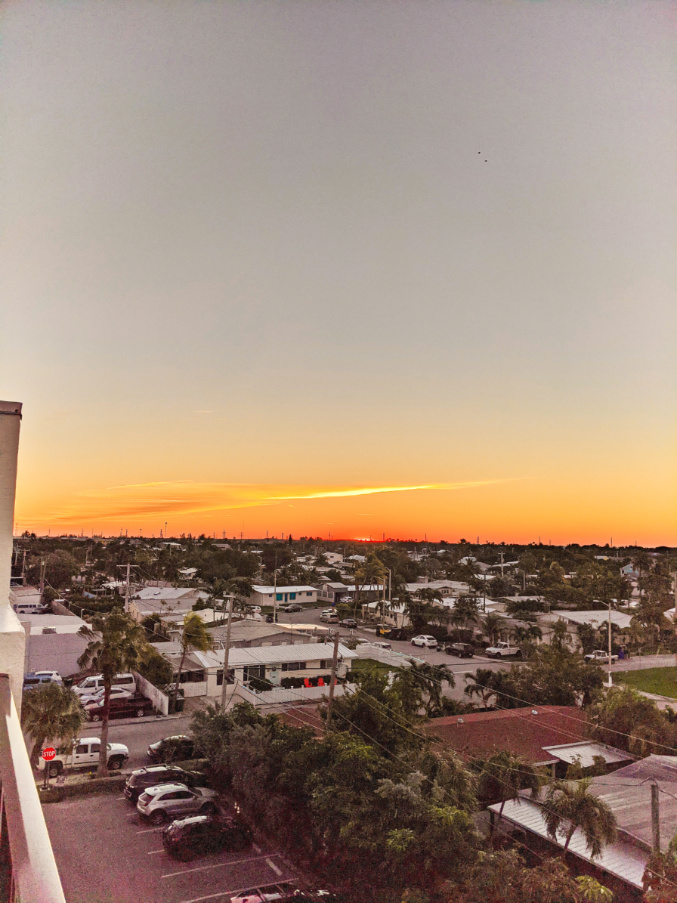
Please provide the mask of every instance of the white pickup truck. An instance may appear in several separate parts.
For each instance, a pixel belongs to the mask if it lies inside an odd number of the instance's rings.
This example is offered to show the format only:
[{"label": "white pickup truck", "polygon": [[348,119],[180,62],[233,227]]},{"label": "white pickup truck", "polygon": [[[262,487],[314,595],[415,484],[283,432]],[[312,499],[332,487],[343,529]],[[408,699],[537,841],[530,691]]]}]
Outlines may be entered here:
[{"label": "white pickup truck", "polygon": [[[46,763],[41,759],[42,767],[49,767],[49,776],[56,776],[62,772],[65,767],[91,767],[99,765],[100,737],[85,737],[75,741],[70,751],[62,747],[57,749],[57,753],[54,759]],[[129,751],[127,745],[116,743],[108,743],[108,768],[113,769],[120,769],[129,756]]]},{"label": "white pickup truck", "polygon": [[518,656],[522,653],[518,646],[513,646],[508,643],[503,641],[499,641],[493,646],[486,649],[486,655],[490,657],[497,657],[495,658],[504,657]]},{"label": "white pickup truck", "polygon": [[[585,655],[585,661],[592,662],[608,663],[609,659],[609,652],[602,650],[594,650],[593,652]],[[619,657],[615,654],[611,654],[611,662],[613,663],[617,661]]]}]

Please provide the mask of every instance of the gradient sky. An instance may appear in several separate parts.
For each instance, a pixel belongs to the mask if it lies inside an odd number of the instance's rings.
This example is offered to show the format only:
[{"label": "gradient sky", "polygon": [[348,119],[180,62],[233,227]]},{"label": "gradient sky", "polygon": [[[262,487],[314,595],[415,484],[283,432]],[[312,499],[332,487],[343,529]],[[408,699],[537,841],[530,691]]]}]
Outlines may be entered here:
[{"label": "gradient sky", "polygon": [[167,520],[170,532],[417,537],[481,540],[677,544],[677,146],[676,5],[662,2],[551,2],[276,0],[213,2],[7,0],[0,9],[2,137],[0,395],[24,403],[16,529],[159,533]]}]

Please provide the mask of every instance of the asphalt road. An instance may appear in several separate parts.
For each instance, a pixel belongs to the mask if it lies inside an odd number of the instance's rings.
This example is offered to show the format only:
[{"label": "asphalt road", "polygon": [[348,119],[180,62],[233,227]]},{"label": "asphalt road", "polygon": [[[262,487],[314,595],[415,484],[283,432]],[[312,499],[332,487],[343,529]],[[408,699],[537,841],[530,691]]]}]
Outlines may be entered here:
[{"label": "asphalt road", "polygon": [[[124,767],[124,771],[132,770],[150,764],[145,752],[149,744],[165,737],[177,734],[189,733],[191,715],[175,717],[160,717],[144,721],[130,720],[110,721],[108,741],[126,744],[129,749],[130,757]],[[85,723],[81,732],[81,737],[98,737],[102,733],[100,724]]]}]

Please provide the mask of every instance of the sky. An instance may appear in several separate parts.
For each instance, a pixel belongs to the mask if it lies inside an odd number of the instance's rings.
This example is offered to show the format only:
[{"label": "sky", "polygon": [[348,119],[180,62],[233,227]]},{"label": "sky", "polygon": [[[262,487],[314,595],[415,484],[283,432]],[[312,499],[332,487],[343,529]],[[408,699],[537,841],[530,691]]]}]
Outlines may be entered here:
[{"label": "sky", "polygon": [[0,229],[0,396],[24,403],[15,529],[47,533],[275,535],[616,544],[677,544],[677,76],[674,59],[677,7],[671,2],[420,0],[231,0],[6,1],[0,9]]}]

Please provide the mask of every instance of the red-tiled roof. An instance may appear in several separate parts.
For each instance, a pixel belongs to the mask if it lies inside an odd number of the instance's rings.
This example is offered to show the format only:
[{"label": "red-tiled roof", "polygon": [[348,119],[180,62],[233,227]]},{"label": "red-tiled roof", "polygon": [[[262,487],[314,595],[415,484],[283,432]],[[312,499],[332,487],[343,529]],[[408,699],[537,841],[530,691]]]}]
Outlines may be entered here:
[{"label": "red-tiled roof", "polygon": [[426,727],[426,732],[442,741],[438,748],[450,747],[466,758],[478,757],[487,758],[496,752],[505,750],[523,757],[534,765],[558,761],[542,747],[554,746],[585,739],[587,723],[583,712],[578,707],[554,706],[535,706],[515,709],[484,712],[432,719]]},{"label": "red-tiled roof", "polygon": [[299,705],[279,713],[280,717],[288,724],[293,727],[308,727],[312,728],[317,736],[323,736],[325,731],[325,724],[318,712],[316,705]]}]

